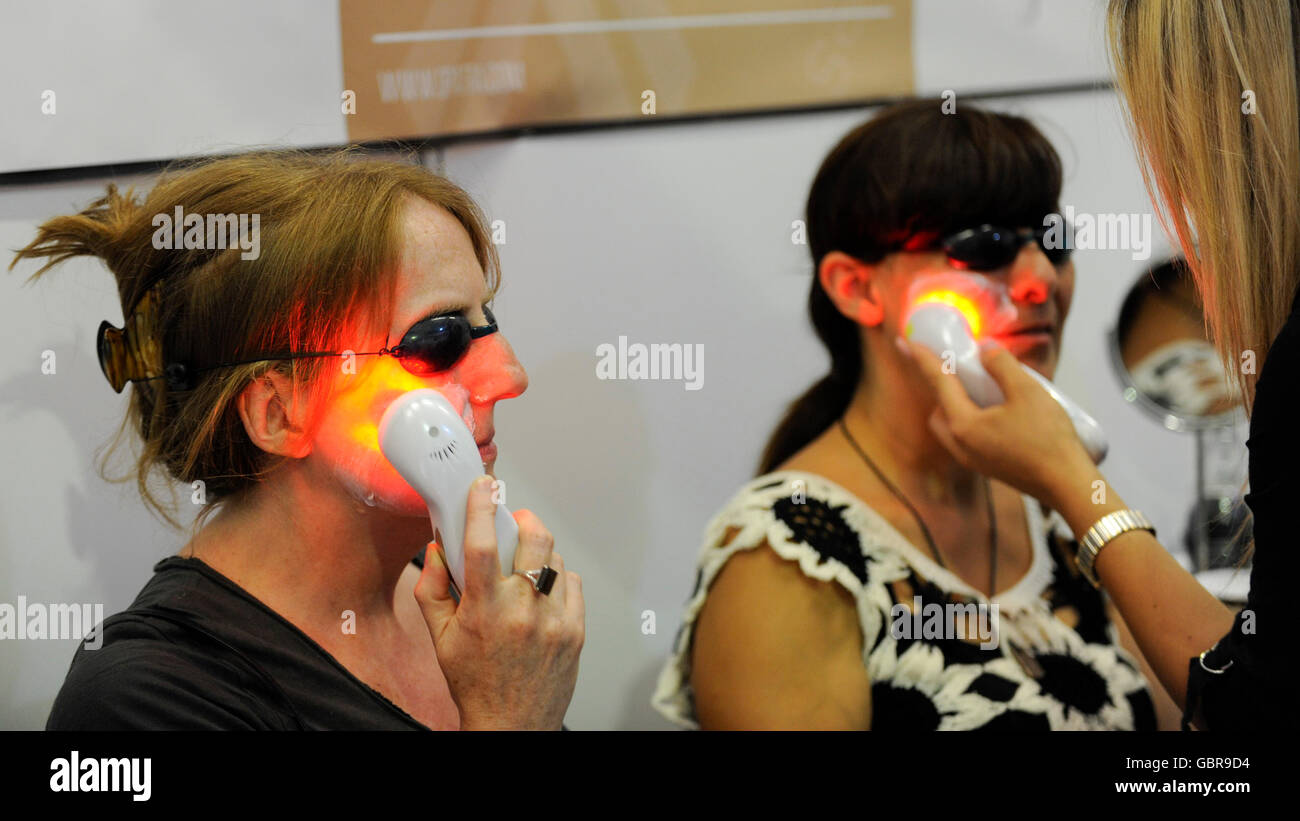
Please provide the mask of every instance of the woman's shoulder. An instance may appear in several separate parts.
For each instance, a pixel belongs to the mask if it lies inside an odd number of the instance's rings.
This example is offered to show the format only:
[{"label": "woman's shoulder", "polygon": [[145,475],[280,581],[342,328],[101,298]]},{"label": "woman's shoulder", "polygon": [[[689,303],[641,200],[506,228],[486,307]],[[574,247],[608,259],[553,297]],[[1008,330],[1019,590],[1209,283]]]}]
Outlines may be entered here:
[{"label": "woman's shoulder", "polygon": [[[873,508],[855,494],[823,475],[802,470],[776,470],[751,479],[726,502],[708,525],[705,536],[706,547],[716,535],[746,524],[783,525],[788,532],[767,535],[783,535],[781,542],[801,543],[828,554],[827,559],[845,559],[845,553],[886,551],[899,547],[901,538]],[[738,538],[725,539],[729,543],[745,542]]]},{"label": "woman's shoulder", "polygon": [[786,562],[757,562],[747,565],[751,572],[775,573],[768,581],[777,587],[800,579],[787,571],[794,567],[804,577],[845,589],[853,601],[853,616],[868,647],[881,632],[890,601],[886,585],[908,574],[906,563],[890,549],[888,536],[881,532],[866,505],[840,486],[818,474],[784,470],[759,476],[745,483],[720,509],[706,527],[699,554],[693,587],[683,612],[670,657],[660,675],[652,703],[668,719],[684,727],[697,727],[691,676],[695,630],[715,582],[732,559],[744,552],[766,548]]},{"label": "woman's shoulder", "polygon": [[297,727],[293,708],[287,705],[281,689],[249,655],[280,638],[250,596],[198,560],[173,556],[156,563],[153,575],[126,610],[108,616],[78,648],[47,722],[47,729],[281,729]]},{"label": "woman's shoulder", "polygon": [[872,582],[871,565],[881,565],[886,576],[895,576],[906,562],[905,541],[885,520],[858,497],[825,476],[800,470],[781,470],[759,476],[746,483],[719,511],[706,528],[701,559],[718,550],[727,554],[765,544],[785,559],[798,560],[807,574],[826,580],[839,579],[851,587]]},{"label": "woman's shoulder", "polygon": [[77,651],[47,721],[47,730],[281,729],[295,726],[286,714],[265,706],[272,703],[266,683],[231,650],[178,617],[168,618],[165,612],[131,609],[108,617]]}]

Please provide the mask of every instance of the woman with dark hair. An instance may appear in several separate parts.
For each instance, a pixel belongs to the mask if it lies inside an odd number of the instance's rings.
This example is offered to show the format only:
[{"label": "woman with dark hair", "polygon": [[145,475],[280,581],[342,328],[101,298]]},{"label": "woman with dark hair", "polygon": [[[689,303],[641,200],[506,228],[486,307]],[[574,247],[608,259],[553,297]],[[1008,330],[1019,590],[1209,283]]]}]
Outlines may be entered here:
[{"label": "woman with dark hair", "polygon": [[[937,102],[913,101],[888,108],[844,137],[821,164],[807,202],[808,239],[815,272],[808,303],[813,325],[831,355],[831,371],[793,404],[766,446],[758,476],[735,496],[707,527],[694,594],[653,701],[660,711],[683,726],[704,728],[985,729],[1153,729],[1156,707],[1138,660],[1123,649],[1103,599],[1073,567],[1069,531],[1034,499],[959,464],[926,425],[936,399],[897,344],[910,291],[924,277],[963,277],[1004,295],[1015,311],[992,333],[1023,362],[1049,378],[1057,366],[1062,327],[1070,305],[1074,274],[1067,252],[1045,238],[1045,216],[1059,212],[1061,162],[1048,141],[1025,119],[970,108],[944,115]],[[1001,259],[976,262],[956,249],[1010,233],[1021,237]]]}]

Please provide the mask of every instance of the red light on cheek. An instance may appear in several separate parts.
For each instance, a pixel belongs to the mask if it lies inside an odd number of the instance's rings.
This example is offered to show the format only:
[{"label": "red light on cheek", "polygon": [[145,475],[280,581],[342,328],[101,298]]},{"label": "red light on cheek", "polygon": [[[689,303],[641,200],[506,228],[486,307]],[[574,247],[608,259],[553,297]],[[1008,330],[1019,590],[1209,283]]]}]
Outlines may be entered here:
[{"label": "red light on cheek", "polygon": [[431,387],[428,382],[429,376],[418,376],[408,371],[395,361],[384,362],[385,369],[379,380],[382,384],[382,390],[386,392],[395,391],[399,394],[418,389]]},{"label": "red light on cheek", "polygon": [[378,422],[391,402],[412,390],[434,387],[429,377],[421,377],[411,373],[394,360],[383,358],[368,369],[364,376],[358,375],[343,378],[359,379],[354,387],[337,397],[335,410],[345,422],[345,435],[351,442],[372,452],[379,453]]},{"label": "red light on cheek", "polygon": [[979,308],[974,300],[962,294],[949,290],[936,290],[923,295],[914,302],[913,309],[927,303],[939,303],[952,307],[961,313],[968,323],[972,337],[978,338],[983,325],[982,317]]},{"label": "red light on cheek", "polygon": [[378,425],[369,421],[356,424],[349,430],[349,438],[360,446],[374,452],[380,452],[380,447],[378,437]]}]

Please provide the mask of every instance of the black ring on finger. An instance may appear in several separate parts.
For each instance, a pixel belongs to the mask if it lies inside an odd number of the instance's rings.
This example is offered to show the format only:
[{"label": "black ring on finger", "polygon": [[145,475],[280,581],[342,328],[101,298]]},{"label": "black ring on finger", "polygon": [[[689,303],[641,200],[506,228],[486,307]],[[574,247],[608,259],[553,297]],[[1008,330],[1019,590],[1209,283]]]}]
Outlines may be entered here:
[{"label": "black ring on finger", "polygon": [[543,595],[549,595],[559,574],[556,571],[547,565],[543,565],[540,569],[527,571],[517,571],[518,575],[521,575],[529,579],[535,590]]}]

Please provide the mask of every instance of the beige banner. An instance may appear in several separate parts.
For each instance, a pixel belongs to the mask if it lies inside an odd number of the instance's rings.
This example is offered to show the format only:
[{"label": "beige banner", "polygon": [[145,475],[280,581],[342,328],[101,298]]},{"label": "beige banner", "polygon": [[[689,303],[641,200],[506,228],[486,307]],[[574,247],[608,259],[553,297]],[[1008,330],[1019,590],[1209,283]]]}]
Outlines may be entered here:
[{"label": "beige banner", "polygon": [[349,139],[356,141],[464,134],[530,126],[572,124],[830,105],[907,94],[914,88],[911,0],[886,0],[872,3],[800,2],[793,0],[490,0],[475,2],[450,0],[340,0],[345,88],[354,93],[354,112],[345,93]]}]

